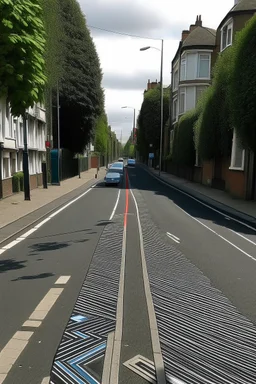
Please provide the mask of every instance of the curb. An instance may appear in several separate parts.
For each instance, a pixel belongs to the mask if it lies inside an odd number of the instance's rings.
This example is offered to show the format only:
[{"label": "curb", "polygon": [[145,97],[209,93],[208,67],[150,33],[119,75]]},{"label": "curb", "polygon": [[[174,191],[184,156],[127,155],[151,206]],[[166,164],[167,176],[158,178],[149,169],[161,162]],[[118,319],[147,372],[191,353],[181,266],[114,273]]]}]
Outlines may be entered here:
[{"label": "curb", "polygon": [[150,174],[158,180],[172,188],[177,190],[189,196],[190,197],[199,201],[199,203],[207,205],[208,207],[218,211],[223,214],[229,215],[233,219],[237,221],[242,222],[241,221],[252,229],[256,230],[256,218],[240,211],[216,200],[201,193],[193,191],[191,188],[183,188],[169,181],[167,181],[160,177],[154,174],[148,167],[143,164],[139,164],[144,169]]}]

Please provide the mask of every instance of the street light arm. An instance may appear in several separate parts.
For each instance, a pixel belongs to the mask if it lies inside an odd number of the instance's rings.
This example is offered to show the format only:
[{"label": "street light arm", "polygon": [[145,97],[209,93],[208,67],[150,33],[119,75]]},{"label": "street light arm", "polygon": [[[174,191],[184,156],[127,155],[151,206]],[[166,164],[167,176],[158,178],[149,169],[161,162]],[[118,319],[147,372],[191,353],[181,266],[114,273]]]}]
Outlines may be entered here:
[{"label": "street light arm", "polygon": [[149,49],[153,49],[157,50],[161,52],[161,49],[158,48],[153,46],[148,46],[140,48],[140,51],[145,51]]}]

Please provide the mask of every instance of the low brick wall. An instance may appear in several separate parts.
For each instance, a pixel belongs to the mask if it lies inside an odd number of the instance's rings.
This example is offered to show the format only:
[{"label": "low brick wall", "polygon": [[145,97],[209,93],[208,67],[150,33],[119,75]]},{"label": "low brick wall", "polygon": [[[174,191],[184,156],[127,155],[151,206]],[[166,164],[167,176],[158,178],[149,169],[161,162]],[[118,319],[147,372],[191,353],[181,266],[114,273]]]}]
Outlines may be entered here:
[{"label": "low brick wall", "polygon": [[2,186],[3,198],[7,197],[13,194],[12,187],[12,178],[10,178],[2,180]]},{"label": "low brick wall", "polygon": [[37,174],[37,186],[39,187],[43,185],[43,174],[41,173],[39,174]]},{"label": "low brick wall", "polygon": [[30,189],[32,190],[37,188],[38,187],[37,182],[37,176],[36,174],[34,175],[30,175]]}]

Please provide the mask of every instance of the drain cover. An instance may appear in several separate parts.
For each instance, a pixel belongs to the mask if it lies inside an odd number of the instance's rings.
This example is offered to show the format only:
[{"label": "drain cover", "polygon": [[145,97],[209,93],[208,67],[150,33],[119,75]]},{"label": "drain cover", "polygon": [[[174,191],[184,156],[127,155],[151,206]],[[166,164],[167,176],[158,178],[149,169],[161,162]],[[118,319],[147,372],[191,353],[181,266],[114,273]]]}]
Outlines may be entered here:
[{"label": "drain cover", "polygon": [[156,384],[156,375],[154,363],[148,359],[140,355],[138,355],[122,364],[148,381],[150,383]]}]

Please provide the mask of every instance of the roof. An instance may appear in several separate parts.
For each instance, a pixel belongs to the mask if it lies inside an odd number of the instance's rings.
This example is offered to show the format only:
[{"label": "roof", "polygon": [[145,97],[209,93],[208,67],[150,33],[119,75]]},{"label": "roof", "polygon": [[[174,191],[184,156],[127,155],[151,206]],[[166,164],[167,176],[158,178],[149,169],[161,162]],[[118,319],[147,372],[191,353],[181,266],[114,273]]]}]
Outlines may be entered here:
[{"label": "roof", "polygon": [[240,0],[236,5],[235,4],[221,22],[218,28],[219,29],[225,22],[228,18],[237,13],[254,13],[256,10],[256,0]]},{"label": "roof", "polygon": [[256,0],[241,0],[237,3],[239,4],[234,5],[232,9],[229,11],[232,12],[246,11],[251,10],[256,10]]},{"label": "roof", "polygon": [[216,36],[216,32],[214,29],[198,26],[192,31],[190,33],[183,43],[182,46],[183,49],[187,47],[196,46],[215,46]]}]

